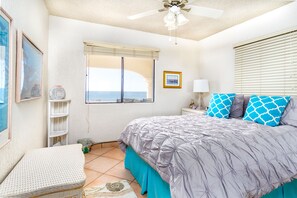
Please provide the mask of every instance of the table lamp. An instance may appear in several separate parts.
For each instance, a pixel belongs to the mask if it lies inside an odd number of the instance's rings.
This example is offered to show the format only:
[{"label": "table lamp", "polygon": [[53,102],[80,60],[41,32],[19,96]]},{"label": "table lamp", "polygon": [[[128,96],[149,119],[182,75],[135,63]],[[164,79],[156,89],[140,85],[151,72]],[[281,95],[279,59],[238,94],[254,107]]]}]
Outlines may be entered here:
[{"label": "table lamp", "polygon": [[209,92],[209,85],[208,80],[204,79],[200,79],[198,80],[194,80],[193,87],[193,92],[195,93],[199,93],[198,101],[198,105],[197,109],[202,110],[203,108],[203,101],[202,97],[203,93],[205,93]]}]

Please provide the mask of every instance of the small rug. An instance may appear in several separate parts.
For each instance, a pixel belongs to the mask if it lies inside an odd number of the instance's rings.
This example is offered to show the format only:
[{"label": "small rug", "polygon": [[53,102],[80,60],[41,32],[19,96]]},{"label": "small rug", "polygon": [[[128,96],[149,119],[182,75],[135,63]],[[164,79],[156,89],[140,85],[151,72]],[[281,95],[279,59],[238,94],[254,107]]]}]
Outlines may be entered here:
[{"label": "small rug", "polygon": [[129,184],[126,180],[121,180],[121,181],[110,183],[108,183],[101,185],[93,187],[87,188],[84,191],[84,197],[87,198],[132,198],[138,198]]}]

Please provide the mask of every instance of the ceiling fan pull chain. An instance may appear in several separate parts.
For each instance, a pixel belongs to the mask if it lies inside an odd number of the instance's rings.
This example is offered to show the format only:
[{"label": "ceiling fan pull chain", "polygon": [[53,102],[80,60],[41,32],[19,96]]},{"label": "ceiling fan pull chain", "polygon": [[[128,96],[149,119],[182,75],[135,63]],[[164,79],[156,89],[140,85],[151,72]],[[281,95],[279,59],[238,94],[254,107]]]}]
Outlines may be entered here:
[{"label": "ceiling fan pull chain", "polygon": [[172,40],[172,32],[173,31],[169,30],[169,42],[173,41]]},{"label": "ceiling fan pull chain", "polygon": [[179,44],[177,42],[177,29],[175,29],[175,45]]}]

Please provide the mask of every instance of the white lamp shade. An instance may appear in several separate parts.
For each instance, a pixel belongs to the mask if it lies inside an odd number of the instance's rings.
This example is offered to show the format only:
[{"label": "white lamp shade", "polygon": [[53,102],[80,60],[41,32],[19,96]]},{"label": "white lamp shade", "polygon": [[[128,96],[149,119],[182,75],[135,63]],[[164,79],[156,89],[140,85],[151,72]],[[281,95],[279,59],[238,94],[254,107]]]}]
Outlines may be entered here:
[{"label": "white lamp shade", "polygon": [[204,79],[200,79],[198,80],[194,80],[193,88],[193,92],[198,92],[200,93],[209,92],[209,85],[208,80]]}]

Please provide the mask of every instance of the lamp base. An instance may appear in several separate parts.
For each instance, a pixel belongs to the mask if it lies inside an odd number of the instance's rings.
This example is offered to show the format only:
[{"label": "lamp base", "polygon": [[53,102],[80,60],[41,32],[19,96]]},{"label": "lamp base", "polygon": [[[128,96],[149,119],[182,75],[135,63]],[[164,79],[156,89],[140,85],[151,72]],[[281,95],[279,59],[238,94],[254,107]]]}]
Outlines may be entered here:
[{"label": "lamp base", "polygon": [[199,93],[198,97],[199,95],[198,100],[198,105],[196,109],[199,110],[203,110],[206,109],[202,106],[204,106],[203,101],[203,97],[202,99],[203,93]]}]

